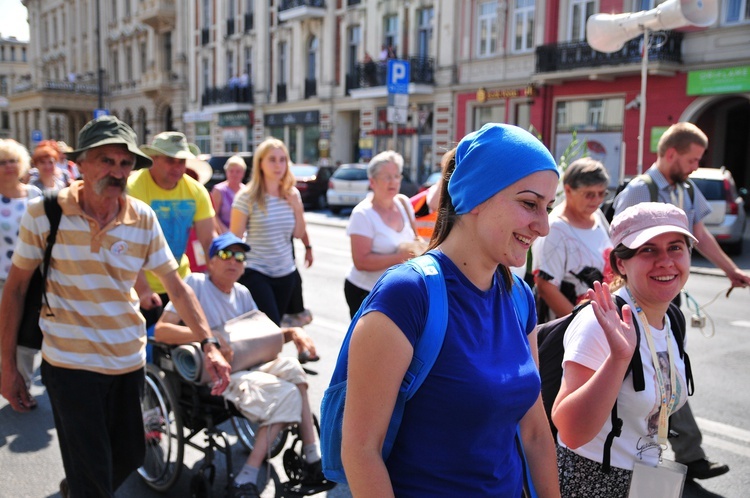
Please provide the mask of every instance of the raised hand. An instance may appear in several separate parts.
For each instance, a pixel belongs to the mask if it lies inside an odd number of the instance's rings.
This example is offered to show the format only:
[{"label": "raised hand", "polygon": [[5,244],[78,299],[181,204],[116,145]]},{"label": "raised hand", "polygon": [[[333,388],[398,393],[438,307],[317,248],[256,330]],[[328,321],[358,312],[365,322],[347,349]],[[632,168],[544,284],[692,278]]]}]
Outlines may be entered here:
[{"label": "raised hand", "polygon": [[637,343],[636,331],[633,323],[633,313],[629,305],[622,306],[622,319],[620,317],[617,306],[610,293],[608,286],[595,281],[594,288],[587,291],[586,298],[591,299],[594,313],[604,332],[610,348],[611,354],[614,359],[631,359]]}]

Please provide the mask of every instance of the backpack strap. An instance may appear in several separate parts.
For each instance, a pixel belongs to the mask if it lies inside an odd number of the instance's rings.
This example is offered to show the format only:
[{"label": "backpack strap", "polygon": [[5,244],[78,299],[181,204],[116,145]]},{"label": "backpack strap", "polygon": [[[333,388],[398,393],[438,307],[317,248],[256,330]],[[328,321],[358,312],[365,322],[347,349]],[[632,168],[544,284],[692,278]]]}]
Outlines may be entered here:
[{"label": "backpack strap", "polygon": [[671,330],[675,337],[678,346],[678,350],[680,357],[684,362],[688,396],[692,396],[694,392],[694,381],[689,356],[685,350],[685,339],[686,321],[684,315],[678,306],[672,302],[669,306],[667,313],[670,320]]},{"label": "backpack strap", "polygon": [[658,189],[651,176],[645,173],[642,174],[637,177],[642,180],[646,184],[648,188],[651,202],[658,202]]},{"label": "backpack strap", "polygon": [[47,316],[54,316],[50,308],[46,293],[46,282],[51,259],[52,249],[56,241],[56,238],[62,214],[62,209],[58,201],[58,191],[45,191],[43,201],[45,213],[50,223],[50,228],[46,242],[46,246],[40,271],[42,276],[42,295],[44,303],[48,310]]}]

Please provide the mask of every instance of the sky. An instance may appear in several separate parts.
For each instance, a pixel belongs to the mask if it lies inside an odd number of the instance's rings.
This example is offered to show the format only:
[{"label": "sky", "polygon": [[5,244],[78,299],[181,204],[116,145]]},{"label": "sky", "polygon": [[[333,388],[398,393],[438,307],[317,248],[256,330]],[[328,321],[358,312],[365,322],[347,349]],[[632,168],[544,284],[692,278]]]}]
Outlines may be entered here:
[{"label": "sky", "polygon": [[14,36],[18,39],[24,41],[29,41],[29,29],[27,21],[27,10],[20,0],[0,0],[0,11],[2,14],[0,17],[0,33],[4,37]]}]

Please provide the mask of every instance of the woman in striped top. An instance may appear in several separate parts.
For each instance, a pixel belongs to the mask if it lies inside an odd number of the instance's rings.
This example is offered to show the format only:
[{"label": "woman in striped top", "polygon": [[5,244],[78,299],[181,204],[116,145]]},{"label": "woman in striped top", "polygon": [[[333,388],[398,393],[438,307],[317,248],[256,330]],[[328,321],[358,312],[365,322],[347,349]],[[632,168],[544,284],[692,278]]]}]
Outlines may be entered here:
[{"label": "woman in striped top", "polygon": [[292,247],[292,237],[301,238],[306,231],[301,198],[289,166],[290,160],[287,148],[282,141],[274,138],[267,138],[256,148],[250,182],[236,196],[233,202],[230,223],[230,231],[246,241],[252,247],[245,264],[245,273],[238,281],[249,289],[260,310],[278,325],[289,303],[296,280],[294,273],[296,268]]}]

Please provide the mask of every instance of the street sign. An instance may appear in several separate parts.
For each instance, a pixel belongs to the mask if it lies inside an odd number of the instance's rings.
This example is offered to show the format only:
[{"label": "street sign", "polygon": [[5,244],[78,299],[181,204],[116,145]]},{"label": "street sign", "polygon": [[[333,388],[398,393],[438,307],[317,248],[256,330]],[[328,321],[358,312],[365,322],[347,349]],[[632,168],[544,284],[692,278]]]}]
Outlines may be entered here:
[{"label": "street sign", "polygon": [[32,142],[41,142],[43,138],[43,135],[41,130],[32,130],[31,134],[31,138]]},{"label": "street sign", "polygon": [[387,121],[391,123],[400,124],[406,124],[408,115],[408,109],[399,107],[391,106],[387,106]]},{"label": "street sign", "polygon": [[409,105],[409,98],[407,94],[388,94],[388,105],[403,108],[407,108]]},{"label": "street sign", "polygon": [[387,90],[389,94],[408,94],[408,86],[410,78],[410,64],[408,61],[396,59],[389,59],[387,69]]},{"label": "street sign", "polygon": [[96,119],[100,117],[109,115],[110,114],[108,109],[95,109],[94,112],[94,119]]}]

